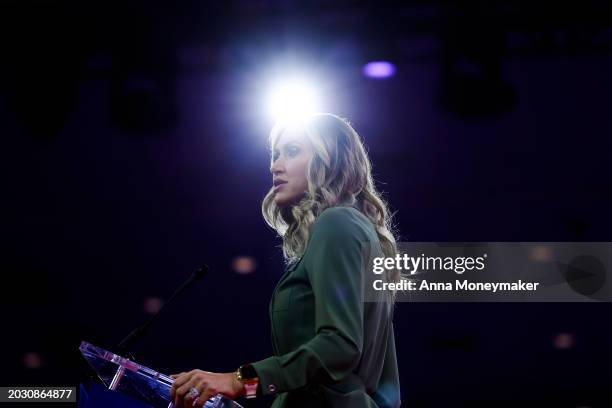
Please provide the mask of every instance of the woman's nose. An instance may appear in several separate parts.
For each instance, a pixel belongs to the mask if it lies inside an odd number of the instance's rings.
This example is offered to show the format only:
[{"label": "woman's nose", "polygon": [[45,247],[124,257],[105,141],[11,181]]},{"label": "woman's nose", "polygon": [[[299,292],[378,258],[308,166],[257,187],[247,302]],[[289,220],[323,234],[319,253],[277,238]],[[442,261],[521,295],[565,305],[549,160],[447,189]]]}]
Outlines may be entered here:
[{"label": "woman's nose", "polygon": [[281,173],[283,171],[283,167],[280,159],[276,159],[272,164],[270,168],[270,172],[274,175]]}]

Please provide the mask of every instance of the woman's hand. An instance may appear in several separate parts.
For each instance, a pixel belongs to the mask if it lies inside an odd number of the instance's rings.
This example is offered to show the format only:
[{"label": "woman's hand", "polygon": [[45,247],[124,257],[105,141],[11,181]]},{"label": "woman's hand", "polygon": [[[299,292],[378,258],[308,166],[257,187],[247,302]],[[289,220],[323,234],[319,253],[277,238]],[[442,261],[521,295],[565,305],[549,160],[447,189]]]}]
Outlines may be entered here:
[{"label": "woman's hand", "polygon": [[[215,395],[220,394],[227,398],[232,400],[245,395],[244,385],[237,380],[234,373],[213,373],[195,369],[186,373],[174,374],[170,376],[176,380],[171,389],[171,397],[175,406],[178,408],[203,407],[207,400]],[[195,398],[188,393],[193,386],[199,392],[199,396]]]}]

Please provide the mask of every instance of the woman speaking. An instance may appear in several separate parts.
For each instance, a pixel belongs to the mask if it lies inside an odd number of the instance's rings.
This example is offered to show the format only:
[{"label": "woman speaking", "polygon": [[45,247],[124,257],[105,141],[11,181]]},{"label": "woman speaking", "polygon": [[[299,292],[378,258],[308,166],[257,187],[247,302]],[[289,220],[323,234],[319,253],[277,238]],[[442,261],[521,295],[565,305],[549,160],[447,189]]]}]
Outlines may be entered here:
[{"label": "woman speaking", "polygon": [[[213,373],[197,370],[174,375],[172,398],[178,407],[203,406],[207,399],[217,394],[233,399],[243,396],[276,395],[272,407],[400,407],[400,390],[392,320],[394,295],[388,291],[377,291],[378,299],[365,301],[364,293],[369,277],[364,266],[364,254],[394,257],[397,251],[386,206],[374,187],[370,162],[359,136],[346,120],[331,114],[314,114],[302,120],[277,124],[271,132],[271,169],[273,186],[264,199],[261,210],[266,221],[283,239],[283,253],[288,265],[274,291],[270,305],[274,356],[243,365],[233,373]],[[399,281],[397,272],[389,272],[388,281]]]}]

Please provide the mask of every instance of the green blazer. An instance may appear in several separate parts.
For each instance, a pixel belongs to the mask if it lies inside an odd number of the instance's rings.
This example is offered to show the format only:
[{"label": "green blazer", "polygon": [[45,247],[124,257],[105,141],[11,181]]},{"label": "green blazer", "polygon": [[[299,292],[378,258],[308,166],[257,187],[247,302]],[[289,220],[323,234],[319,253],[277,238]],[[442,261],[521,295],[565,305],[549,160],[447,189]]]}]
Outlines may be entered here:
[{"label": "green blazer", "polygon": [[278,282],[270,303],[270,315],[274,356],[254,363],[263,395],[277,394],[272,407],[400,407],[400,391],[392,319],[393,304],[388,301],[388,293],[381,291],[379,302],[364,302],[364,285],[371,285],[370,273],[362,269],[362,254],[369,251],[371,256],[383,256],[379,241],[372,223],[358,210],[352,207],[336,207],[325,209],[312,226],[309,242],[302,258],[288,268]]}]

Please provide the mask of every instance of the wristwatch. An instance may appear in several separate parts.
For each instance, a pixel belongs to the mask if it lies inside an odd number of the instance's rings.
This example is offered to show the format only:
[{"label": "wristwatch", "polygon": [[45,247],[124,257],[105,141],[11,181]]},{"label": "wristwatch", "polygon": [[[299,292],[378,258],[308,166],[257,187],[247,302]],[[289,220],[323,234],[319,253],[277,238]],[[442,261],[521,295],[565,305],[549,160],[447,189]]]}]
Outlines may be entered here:
[{"label": "wristwatch", "polygon": [[235,374],[237,380],[241,382],[244,385],[246,393],[246,398],[255,398],[257,395],[257,389],[259,381],[256,370],[254,368],[251,364],[247,364],[239,367],[234,374]]}]

